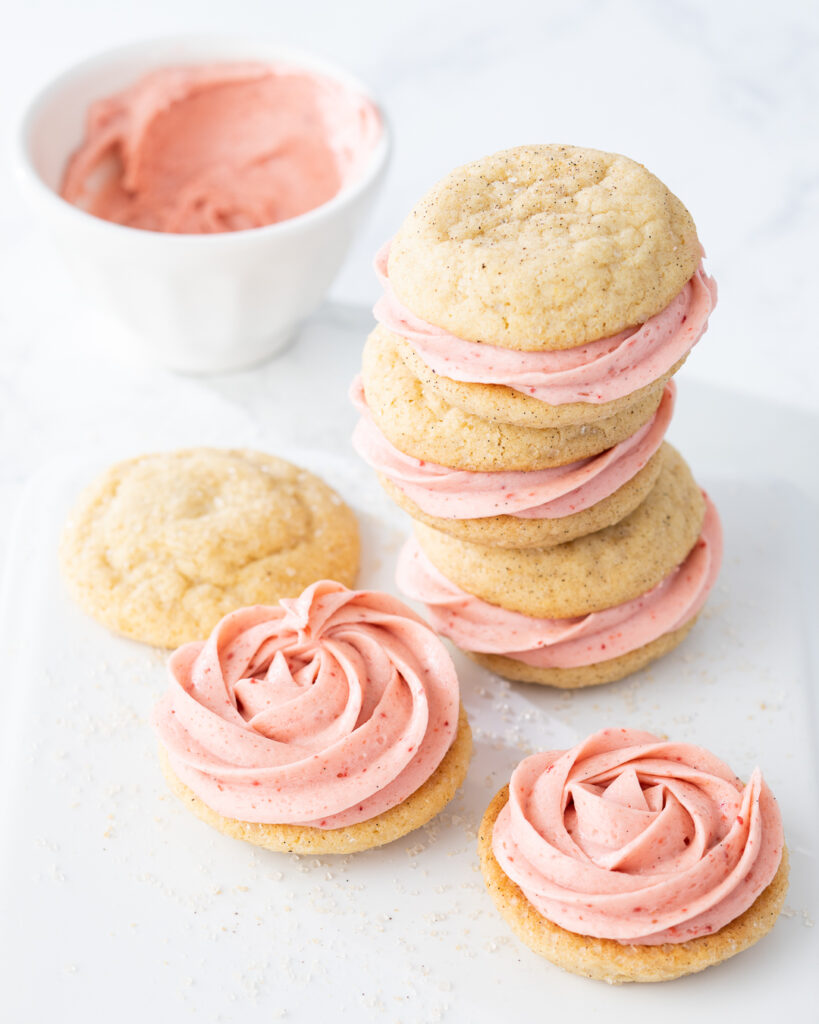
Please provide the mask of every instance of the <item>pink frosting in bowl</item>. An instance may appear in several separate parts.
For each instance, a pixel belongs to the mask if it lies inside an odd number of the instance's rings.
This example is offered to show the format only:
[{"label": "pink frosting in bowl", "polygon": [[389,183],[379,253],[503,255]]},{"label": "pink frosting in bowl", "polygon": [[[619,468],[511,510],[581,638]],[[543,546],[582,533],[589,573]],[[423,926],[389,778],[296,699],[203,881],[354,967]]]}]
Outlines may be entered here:
[{"label": "pink frosting in bowl", "polygon": [[745,911],[773,879],[783,855],[784,839],[781,818],[775,799],[756,768],[745,786],[725,764],[698,746],[664,741],[649,733],[623,729],[607,729],[594,734],[570,750],[544,752],[524,759],[511,776],[508,801],[494,825],[493,852],[501,868],[545,918],[572,932],[639,945],[682,942],[717,932]]},{"label": "pink frosting in bowl", "polygon": [[[120,342],[175,370],[196,373],[226,372],[254,365],[283,348],[326,293],[384,179],[391,149],[390,123],[366,86],[341,67],[304,51],[271,43],[262,37],[190,33],[140,41],[95,54],[54,77],[32,99],[18,125],[16,167],[21,188],[65,254],[78,281],[93,301],[127,328]],[[298,170],[311,150],[327,173],[341,182],[334,196],[299,214],[286,196],[288,185],[294,181],[302,198],[315,187]],[[311,143],[290,133],[287,111],[270,109],[260,101],[280,87],[299,91],[299,103],[314,137]],[[68,167],[85,138],[87,146],[71,173],[77,205],[60,195]],[[93,138],[85,136],[89,112],[101,101]],[[146,78],[158,83],[139,98],[133,91]],[[116,220],[91,212],[98,198]],[[161,76],[175,70],[162,87]]]},{"label": "pink frosting in bowl", "polygon": [[397,570],[397,585],[408,597],[425,603],[433,627],[464,650],[500,655],[540,668],[572,668],[602,662],[633,651],[684,625],[700,611],[718,575],[722,557],[722,530],[714,504],[706,497],[706,513],[701,535],[684,562],[653,589],[629,602],[578,618],[562,619],[534,618],[494,605],[464,591],[433,566],[413,536],[402,549]]},{"label": "pink frosting in bowl", "polygon": [[147,230],[180,234],[209,234],[261,227],[296,217],[329,201],[346,184],[361,174],[382,132],[379,114],[370,100],[339,81],[313,71],[280,64],[244,62],[161,68],[141,77],[132,86],[93,103],[87,112],[85,137],[66,165],[59,192],[67,201],[106,221]]},{"label": "pink frosting in bowl", "polygon": [[600,404],[628,395],[662,377],[691,350],[704,333],[717,297],[716,285],[701,266],[667,307],[644,323],[613,336],[561,351],[518,351],[462,339],[419,318],[399,301],[388,280],[389,242],[377,254],[375,268],[384,290],[374,309],[375,318],[389,330],[407,341],[429,368],[442,376],[462,382],[505,386],[553,406],[576,402]]},{"label": "pink frosting in bowl", "polygon": [[556,519],[583,511],[617,491],[643,468],[661,445],[673,412],[676,390],[673,381],[667,384],[660,404],[653,417],[630,437],[596,456],[558,467],[532,471],[480,472],[458,470],[409,456],[395,448],[377,427],[367,407],[362,384],[359,376],[353,383],[350,396],[361,414],[353,435],[353,445],[361,457],[372,467],[387,478],[425,513],[444,519],[482,518],[503,515],[532,519]]},{"label": "pink frosting in bowl", "polygon": [[431,628],[396,598],[375,591],[352,591],[333,581],[321,581],[308,588],[298,599],[282,600],[277,607],[253,606],[229,614],[216,627],[207,641],[185,644],[169,658],[169,689],[154,709],[154,725],[176,775],[211,808],[226,817],[250,822],[308,825],[323,829],[343,827],[369,819],[401,803],[431,776],[455,739],[459,713],[459,687],[452,660]]}]

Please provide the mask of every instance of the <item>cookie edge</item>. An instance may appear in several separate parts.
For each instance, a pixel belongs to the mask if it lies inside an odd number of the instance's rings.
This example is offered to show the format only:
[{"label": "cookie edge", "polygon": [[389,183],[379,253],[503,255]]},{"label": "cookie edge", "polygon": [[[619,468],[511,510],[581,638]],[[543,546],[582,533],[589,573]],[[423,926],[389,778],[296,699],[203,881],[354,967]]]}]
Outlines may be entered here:
[{"label": "cookie edge", "polygon": [[348,854],[378,847],[398,839],[424,825],[434,817],[450,802],[466,776],[472,752],[472,735],[465,709],[461,703],[456,735],[446,754],[432,775],[404,801],[372,818],[356,824],[334,829],[322,829],[303,825],[253,823],[226,817],[213,810],[192,791],[174,772],[164,747],[159,747],[160,764],[170,791],[201,820],[223,834],[272,851],[302,854]]}]

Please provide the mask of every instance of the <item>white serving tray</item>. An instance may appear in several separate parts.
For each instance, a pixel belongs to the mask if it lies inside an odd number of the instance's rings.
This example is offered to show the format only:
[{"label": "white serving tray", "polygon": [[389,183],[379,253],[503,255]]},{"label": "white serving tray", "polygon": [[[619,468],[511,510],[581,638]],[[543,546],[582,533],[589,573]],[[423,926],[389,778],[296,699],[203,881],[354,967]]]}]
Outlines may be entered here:
[{"label": "white serving tray", "polygon": [[[464,790],[433,824],[383,849],[347,857],[312,858],[270,853],[221,836],[192,816],[164,790],[148,713],[165,686],[162,654],[112,635],[77,611],[63,591],[56,565],[56,537],[75,495],[105,462],[76,462],[48,468],[30,481],[11,540],[0,633],[5,679],[0,876],[3,990],[1,1018],[15,1024],[51,1022],[315,1021],[490,1022],[540,1019],[673,1022],[811,1020],[816,1012],[819,930],[816,926],[819,840],[816,702],[811,680],[819,608],[810,575],[815,510],[805,496],[756,481],[705,479],[724,519],[726,564],[704,616],[682,648],[647,670],[611,686],[568,694],[507,683],[454,654],[475,736],[475,754]],[[522,946],[497,915],[478,871],[475,837],[482,811],[520,757],[535,748],[564,747],[604,724],[645,728],[711,748],[745,778],[758,763],[781,803],[792,866],[787,908],[771,935],[749,951],[703,974],[661,985],[610,987],[561,972]],[[407,525],[354,456],[340,460],[310,452],[280,451],[324,475],[354,506],[361,516],[365,554],[360,586],[395,590],[391,572]]]}]

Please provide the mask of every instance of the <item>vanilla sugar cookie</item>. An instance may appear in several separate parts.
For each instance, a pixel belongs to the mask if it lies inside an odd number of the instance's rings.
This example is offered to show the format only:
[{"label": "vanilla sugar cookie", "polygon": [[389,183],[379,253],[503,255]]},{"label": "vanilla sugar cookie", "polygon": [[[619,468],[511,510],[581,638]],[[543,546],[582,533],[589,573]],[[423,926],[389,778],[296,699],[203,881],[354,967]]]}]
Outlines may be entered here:
[{"label": "vanilla sugar cookie", "polygon": [[662,740],[650,734],[622,729],[605,729],[567,751],[552,751],[527,757],[488,806],[478,834],[479,859],[486,886],[499,912],[524,944],[559,967],[576,974],[614,984],[670,980],[708,968],[748,948],[772,929],[785,901],[788,882],[788,858],[778,806],[757,768],[746,786],[722,762],[701,748]]},{"label": "vanilla sugar cookie", "polygon": [[70,593],[82,608],[108,628],[132,638],[167,648],[205,636],[226,613],[247,604],[275,601],[329,575],[353,585],[358,568],[359,540],[355,515],[333,490],[313,474],[274,456],[252,451],[203,448],[145,455],[112,466],[82,494],[63,532],[60,554],[63,574]]},{"label": "vanilla sugar cookie", "polygon": [[571,146],[531,145],[499,152],[453,170],[421,199],[392,240],[388,263],[390,281],[399,300],[418,317],[463,339],[523,351],[568,349],[642,323],[666,307],[694,274],[702,254],[692,218],[679,200],[646,168],[624,156]]},{"label": "vanilla sugar cookie", "polygon": [[200,818],[223,833],[273,850],[315,854],[350,853],[385,844],[425,824],[449,802],[466,775],[471,751],[471,731],[459,697],[459,684],[451,658],[434,630],[397,599],[384,593],[350,590],[333,581],[319,581],[297,598],[282,600],[278,607],[256,606],[235,611],[217,625],[206,643],[189,643],[173,653],[169,662],[169,689],[153,711],[163,770],[172,791]]},{"label": "vanilla sugar cookie", "polygon": [[[631,436],[654,415],[662,398],[666,377],[659,379],[633,395],[611,416],[600,416],[599,407],[589,405],[591,419],[583,411],[579,422],[565,421],[560,407],[556,407],[557,425],[549,427],[527,426],[466,412],[446,401],[437,387],[429,387],[416,375],[402,357],[401,339],[378,327],[369,337],[363,353],[362,376],[367,405],[377,426],[396,448],[409,455],[455,468],[476,471],[531,470],[562,465],[597,454]],[[574,402],[575,410],[583,407]]]},{"label": "vanilla sugar cookie", "polygon": [[698,539],[705,516],[705,500],[682,457],[668,444],[663,466],[654,487],[632,513],[610,527],[553,547],[537,549],[512,549],[473,544],[416,522],[414,531],[423,552],[436,569],[463,590],[499,607],[531,617],[559,619],[585,615],[630,601],[653,588],[682,563]]}]

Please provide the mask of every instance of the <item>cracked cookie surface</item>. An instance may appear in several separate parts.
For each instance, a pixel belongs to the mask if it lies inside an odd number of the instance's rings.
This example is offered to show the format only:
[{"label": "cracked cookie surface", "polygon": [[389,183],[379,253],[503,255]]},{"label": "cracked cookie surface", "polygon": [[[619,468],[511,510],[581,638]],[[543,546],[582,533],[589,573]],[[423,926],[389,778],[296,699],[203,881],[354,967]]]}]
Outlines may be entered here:
[{"label": "cracked cookie surface", "polygon": [[389,254],[389,277],[396,295],[415,315],[464,339],[517,350],[560,350],[609,336],[647,320],[668,305],[694,273],[702,254],[692,218],[681,202],[647,168],[621,155],[564,145],[533,145],[502,151],[456,169],[434,186],[419,202],[394,237]]},{"label": "cracked cookie surface", "polygon": [[352,587],[360,560],[356,517],[339,496],[318,477],[279,458],[259,452],[202,448],[140,456],[111,467],[85,490],[64,529],[59,555],[68,590],[83,610],[114,631],[157,646],[172,647],[207,636],[220,617],[237,608],[295,595],[320,578],[331,578]]}]

